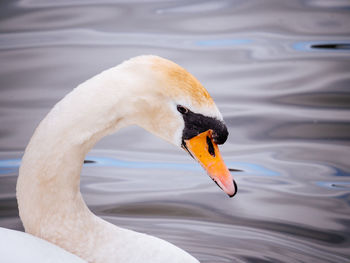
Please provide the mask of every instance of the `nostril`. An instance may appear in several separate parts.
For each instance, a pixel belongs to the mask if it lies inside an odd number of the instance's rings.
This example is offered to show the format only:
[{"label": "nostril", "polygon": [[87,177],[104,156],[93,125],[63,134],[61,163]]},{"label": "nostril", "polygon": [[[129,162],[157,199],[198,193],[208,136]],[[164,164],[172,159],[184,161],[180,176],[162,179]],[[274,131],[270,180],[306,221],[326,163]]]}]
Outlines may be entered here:
[{"label": "nostril", "polygon": [[208,150],[209,154],[213,156],[214,158],[215,156],[215,150],[212,142],[210,138],[207,136],[206,139],[208,147]]}]

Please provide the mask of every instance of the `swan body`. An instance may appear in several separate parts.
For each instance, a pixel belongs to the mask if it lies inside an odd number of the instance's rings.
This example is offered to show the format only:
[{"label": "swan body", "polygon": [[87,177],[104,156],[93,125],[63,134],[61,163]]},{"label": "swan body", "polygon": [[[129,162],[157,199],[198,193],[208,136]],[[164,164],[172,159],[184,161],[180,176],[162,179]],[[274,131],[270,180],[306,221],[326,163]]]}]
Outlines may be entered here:
[{"label": "swan body", "polygon": [[60,263],[64,262],[69,263],[85,263],[87,262],[78,257],[57,246],[42,239],[33,236],[29,234],[0,227],[0,248],[1,262],[6,263],[26,262],[27,263]]},{"label": "swan body", "polygon": [[[57,245],[89,262],[100,263],[148,263],[172,262],[193,263],[199,261],[183,250],[161,239],[115,226],[94,215],[87,207],[80,192],[80,173],[85,155],[99,139],[128,125],[136,124],[177,146],[182,146],[204,166],[213,167],[197,158],[196,145],[192,147],[190,141],[201,132],[208,130],[207,140],[212,137],[209,142],[212,152],[208,160],[219,155],[216,144],[225,141],[227,137],[227,130],[223,123],[222,117],[209,94],[193,76],[173,62],[156,56],[140,56],[127,61],[115,67],[105,71],[81,84],[59,102],[54,107],[41,122],[32,137],[25,151],[19,173],[17,185],[17,196],[20,216],[26,232],[44,239]],[[236,190],[229,173],[223,170],[225,175],[211,176],[226,193],[233,195]],[[212,168],[207,168],[209,175],[214,173]]]}]

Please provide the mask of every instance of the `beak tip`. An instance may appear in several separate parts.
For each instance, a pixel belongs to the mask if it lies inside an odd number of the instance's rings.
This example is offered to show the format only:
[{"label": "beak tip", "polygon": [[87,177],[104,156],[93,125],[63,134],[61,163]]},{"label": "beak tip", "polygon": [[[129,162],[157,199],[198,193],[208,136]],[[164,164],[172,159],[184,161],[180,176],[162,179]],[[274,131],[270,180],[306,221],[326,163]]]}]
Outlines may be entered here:
[{"label": "beak tip", "polygon": [[235,190],[233,194],[229,194],[227,195],[231,198],[235,196],[238,190],[238,188],[236,183],[233,179],[234,188]]}]

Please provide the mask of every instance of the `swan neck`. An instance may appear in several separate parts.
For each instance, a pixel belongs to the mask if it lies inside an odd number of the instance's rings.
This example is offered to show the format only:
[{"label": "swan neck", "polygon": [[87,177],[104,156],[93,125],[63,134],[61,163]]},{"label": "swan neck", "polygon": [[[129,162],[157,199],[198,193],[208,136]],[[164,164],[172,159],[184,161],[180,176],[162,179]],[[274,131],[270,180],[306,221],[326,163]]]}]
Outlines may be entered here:
[{"label": "swan neck", "polygon": [[127,125],[124,116],[111,106],[117,104],[120,97],[109,95],[107,101],[101,92],[103,87],[106,90],[110,84],[109,73],[105,72],[80,85],[56,105],[43,120],[39,125],[31,139],[25,151],[19,173],[17,185],[17,196],[20,216],[26,231],[41,237],[46,226],[51,228],[59,223],[60,214],[64,220],[72,219],[78,215],[84,215],[81,220],[86,220],[93,215],[88,209],[80,193],[80,175],[85,156],[97,141],[106,135],[115,131]]}]

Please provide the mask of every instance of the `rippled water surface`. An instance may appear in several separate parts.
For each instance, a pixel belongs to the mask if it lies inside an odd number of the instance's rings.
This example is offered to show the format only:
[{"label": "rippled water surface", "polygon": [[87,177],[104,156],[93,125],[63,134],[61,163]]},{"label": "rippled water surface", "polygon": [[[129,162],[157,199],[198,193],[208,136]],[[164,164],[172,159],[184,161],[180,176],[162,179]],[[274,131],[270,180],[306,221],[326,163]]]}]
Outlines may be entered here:
[{"label": "rippled water surface", "polygon": [[350,149],[350,2],[343,0],[257,1],[108,1],[86,0],[76,1],[4,0],[0,5],[0,226],[22,230],[15,197],[15,186],[21,156],[28,141],[38,123],[55,103],[73,88],[90,77],[131,57],[142,54],[156,54],[174,60],[195,75],[210,92],[224,116],[230,132],[230,138],[220,149],[229,167],[241,170],[233,173],[239,188],[238,194],[231,200],[216,186],[199,166],[182,151],[136,127],[130,127],[100,141],[89,154],[83,170],[81,190],[88,205],[98,215],[115,224],[164,238],[186,250],[204,262],[347,262],[350,256]]}]

